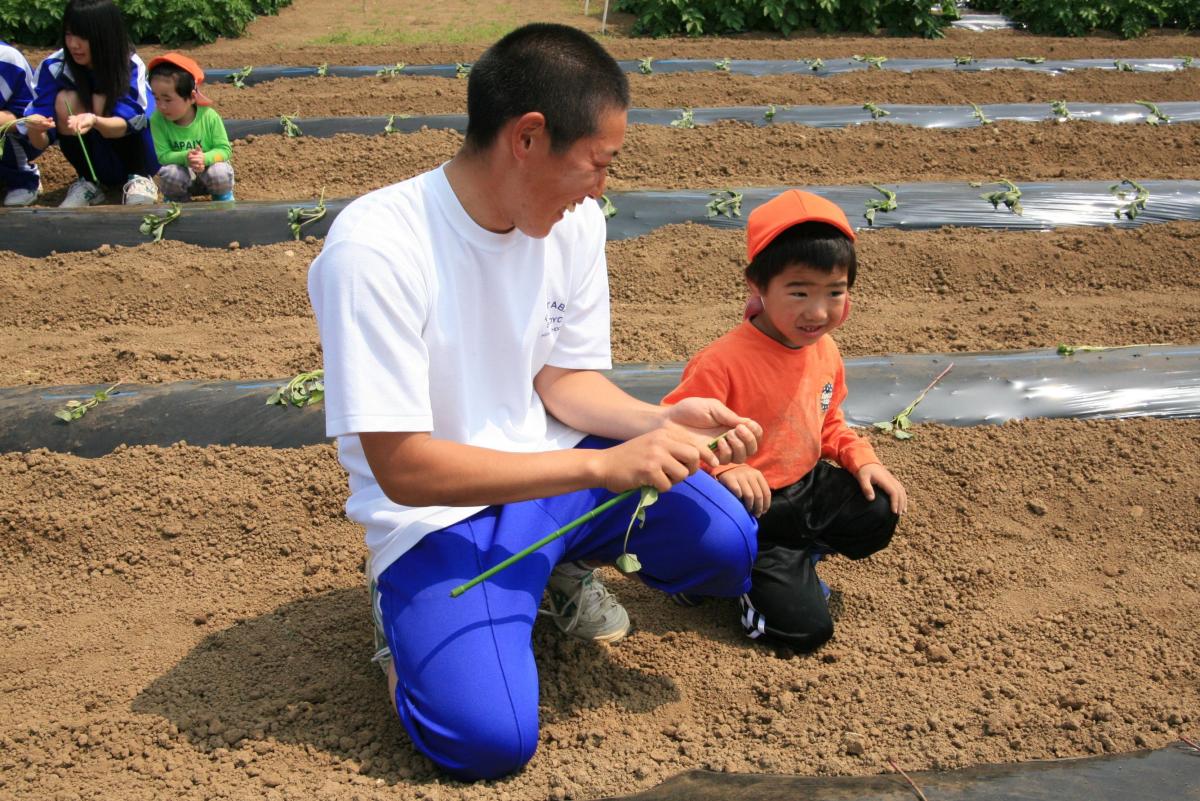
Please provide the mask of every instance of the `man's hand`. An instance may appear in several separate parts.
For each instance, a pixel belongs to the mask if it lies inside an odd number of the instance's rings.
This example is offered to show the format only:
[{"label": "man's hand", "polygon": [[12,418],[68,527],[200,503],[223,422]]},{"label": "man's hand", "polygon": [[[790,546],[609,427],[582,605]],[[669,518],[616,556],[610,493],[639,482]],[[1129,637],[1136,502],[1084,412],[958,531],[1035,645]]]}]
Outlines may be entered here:
[{"label": "man's hand", "polygon": [[205,171],[205,161],[203,151],[198,147],[188,151],[187,158],[188,166],[194,173],[199,174]]},{"label": "man's hand", "polygon": [[[739,416],[715,399],[692,397],[686,398],[671,406],[662,407],[664,411],[665,428],[687,433],[693,442],[714,456],[716,460],[705,458],[705,462],[713,466],[731,463],[742,463],[756,452],[763,431],[760,425],[749,418]],[[712,440],[717,440],[716,446],[710,451],[707,447]]]},{"label": "man's hand", "polygon": [[693,436],[682,430],[659,429],[606,449],[595,451],[595,468],[598,485],[616,493],[642,486],[651,486],[660,492],[665,492],[697,471],[703,461],[715,464],[715,455],[702,444],[697,446]]},{"label": "man's hand", "polygon": [[770,508],[771,491],[763,474],[758,470],[748,465],[740,465],[721,473],[718,477],[718,481],[743,502],[749,512],[757,518]]},{"label": "man's hand", "polygon": [[879,487],[890,499],[890,507],[893,514],[901,515],[907,512],[907,493],[903,486],[886,467],[878,463],[863,465],[858,472],[856,477],[860,484],[864,496],[872,502],[875,498],[875,486]]}]

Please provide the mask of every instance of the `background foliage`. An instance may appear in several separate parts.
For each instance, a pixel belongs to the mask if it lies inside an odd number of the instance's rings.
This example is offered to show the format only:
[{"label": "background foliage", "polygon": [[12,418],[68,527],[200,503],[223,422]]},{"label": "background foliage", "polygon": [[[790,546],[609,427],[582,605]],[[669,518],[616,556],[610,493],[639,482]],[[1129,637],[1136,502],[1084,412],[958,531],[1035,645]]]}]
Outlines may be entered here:
[{"label": "background foliage", "polygon": [[[170,45],[186,43],[208,43],[220,36],[236,37],[244,31],[246,25],[258,15],[276,13],[282,7],[290,4],[291,0],[116,0],[124,15],[134,43],[159,42]],[[61,16],[67,0],[0,0],[0,39],[25,45],[52,46],[56,44],[61,30]]]},{"label": "background foliage", "polygon": [[[683,35],[693,36],[735,33],[749,31],[770,31],[788,34],[797,30],[815,30],[819,32],[858,32],[875,33],[882,30],[895,34],[918,35],[933,38],[942,36],[942,29],[958,16],[952,0],[933,2],[926,0],[618,0],[617,9],[636,15],[635,33],[653,36]],[[938,6],[941,14],[931,10],[931,6]]]},{"label": "background foliage", "polygon": [[1200,27],[1200,0],[973,0],[972,7],[982,11],[997,11],[1025,25],[1034,33],[1074,36],[1084,36],[1096,30],[1110,31],[1126,38],[1138,37],[1154,26],[1193,29]]}]

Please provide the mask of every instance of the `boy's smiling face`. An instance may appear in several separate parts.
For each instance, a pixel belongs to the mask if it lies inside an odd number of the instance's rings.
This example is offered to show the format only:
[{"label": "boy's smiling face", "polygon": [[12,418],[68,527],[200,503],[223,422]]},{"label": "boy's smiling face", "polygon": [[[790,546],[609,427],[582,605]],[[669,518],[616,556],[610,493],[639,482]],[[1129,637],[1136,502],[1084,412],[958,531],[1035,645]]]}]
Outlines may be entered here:
[{"label": "boy's smiling face", "polygon": [[792,264],[772,278],[766,288],[750,283],[751,289],[760,295],[764,309],[751,320],[757,329],[786,346],[798,349],[812,344],[841,324],[845,316],[848,296],[848,270],[840,266],[827,273],[802,264]]},{"label": "boy's smiling face", "polygon": [[185,126],[189,124],[195,119],[196,109],[195,103],[192,99],[181,97],[176,90],[174,78],[165,76],[156,76],[150,79],[150,87],[156,103],[157,108],[164,118],[174,123]]}]

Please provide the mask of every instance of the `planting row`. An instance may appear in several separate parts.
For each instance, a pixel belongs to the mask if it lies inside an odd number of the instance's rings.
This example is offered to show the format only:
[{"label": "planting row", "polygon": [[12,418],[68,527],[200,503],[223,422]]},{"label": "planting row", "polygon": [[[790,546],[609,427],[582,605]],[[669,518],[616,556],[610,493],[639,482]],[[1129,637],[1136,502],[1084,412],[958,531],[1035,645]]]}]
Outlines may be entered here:
[{"label": "planting row", "polygon": [[[306,288],[307,268],[321,246],[315,241],[222,251],[170,242],[35,259],[10,254],[0,262],[0,386],[212,379],[252,379],[296,374],[322,364]],[[1121,229],[1064,230],[1035,235],[964,228],[907,232],[883,230],[862,234],[859,241],[860,270],[853,321],[836,335],[843,352],[850,357],[884,353],[971,351],[1050,348],[1060,344],[1195,343],[1200,326],[1200,222]],[[614,359],[619,362],[682,361],[737,323],[745,300],[743,232],[688,225],[665,228],[643,237],[608,244]],[[1130,309],[1154,309],[1154,314],[1130,313]]]}]

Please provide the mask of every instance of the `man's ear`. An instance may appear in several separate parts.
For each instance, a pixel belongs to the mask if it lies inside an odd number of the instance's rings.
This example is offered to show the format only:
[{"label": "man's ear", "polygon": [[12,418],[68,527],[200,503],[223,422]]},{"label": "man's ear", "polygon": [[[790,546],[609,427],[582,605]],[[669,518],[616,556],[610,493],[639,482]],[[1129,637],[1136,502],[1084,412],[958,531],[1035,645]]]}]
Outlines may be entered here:
[{"label": "man's ear", "polygon": [[512,156],[519,161],[524,161],[535,149],[540,138],[548,135],[545,117],[541,112],[532,111],[520,116],[512,122],[509,134]]}]

